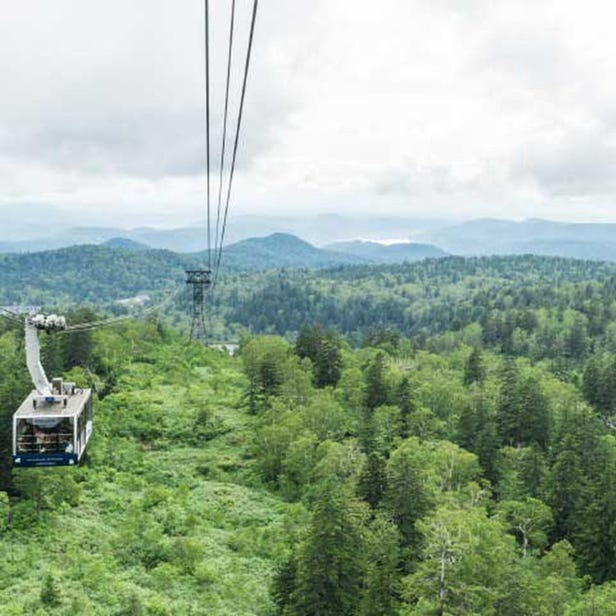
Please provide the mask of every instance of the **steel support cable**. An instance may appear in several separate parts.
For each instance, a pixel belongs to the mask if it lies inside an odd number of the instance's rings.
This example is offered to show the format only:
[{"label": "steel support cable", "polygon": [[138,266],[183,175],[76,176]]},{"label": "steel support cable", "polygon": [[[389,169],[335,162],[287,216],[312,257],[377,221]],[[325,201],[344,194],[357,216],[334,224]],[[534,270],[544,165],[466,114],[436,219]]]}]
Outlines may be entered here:
[{"label": "steel support cable", "polygon": [[24,314],[17,313],[3,308],[0,312],[0,316],[1,316],[8,320],[12,321],[16,323],[18,322],[23,325],[24,319]]},{"label": "steel support cable", "polygon": [[58,331],[59,334],[68,334],[92,331],[103,327],[107,327],[123,323],[128,321],[135,320],[139,317],[144,317],[156,311],[152,309],[143,312],[139,315],[131,314],[90,323],[72,327]]},{"label": "steel support cable", "polygon": [[[91,327],[73,327],[62,330],[58,330],[57,334],[73,334],[93,331],[102,328],[116,325],[136,319],[138,315],[123,315],[125,316],[110,319],[98,322],[93,322]],[[147,316],[147,311],[138,316]]]},{"label": "steel support cable", "polygon": [[231,76],[232,56],[234,34],[235,12],[236,0],[232,0],[229,35],[225,96],[223,123],[223,129],[221,149],[219,180],[217,206],[217,213],[215,239],[214,249],[216,255],[218,250],[220,227],[220,218],[222,205],[223,179],[224,168],[226,149],[228,116],[229,96]]},{"label": "steel support cable", "polygon": [[209,0],[204,0],[204,17],[205,39],[205,90],[206,106],[205,113],[206,135],[206,177],[207,193],[206,197],[207,217],[207,240],[208,270],[212,268],[211,245],[211,227],[210,204],[210,65],[209,42]]},{"label": "steel support cable", "polygon": [[[92,330],[108,325],[130,320],[135,318],[135,315],[121,315],[123,316],[113,317],[98,321],[80,323],[74,326],[71,326],[58,332],[67,334],[81,332]],[[142,313],[147,315],[147,312]]]},{"label": "steel support cable", "polygon": [[236,163],[243,111],[252,49],[258,4],[258,0],[254,0],[248,44],[245,63],[241,95],[236,127],[232,159],[226,196],[222,228],[221,232],[212,285],[212,290],[217,282],[221,259],[231,194]]},{"label": "steel support cable", "polygon": [[[63,334],[67,334],[75,332],[81,332],[119,323],[120,322],[135,319],[137,315],[124,315],[96,321],[77,324],[60,331],[58,333]],[[146,316],[151,313],[161,309],[165,307],[175,299],[184,289],[180,289],[175,292],[168,295],[164,300],[157,304],[144,310],[139,316]]]},{"label": "steel support cable", "polygon": [[13,323],[18,323],[22,325],[24,321],[23,317],[18,314],[3,308],[0,311],[0,317],[4,317],[7,321],[11,321]]},{"label": "steel support cable", "polygon": [[3,316],[7,318],[12,318],[18,314],[14,312],[4,308],[0,308],[0,316]]},{"label": "steel support cable", "polygon": [[1,309],[0,307],[0,312],[10,316],[18,317],[23,313],[19,313],[4,307],[2,307]]}]

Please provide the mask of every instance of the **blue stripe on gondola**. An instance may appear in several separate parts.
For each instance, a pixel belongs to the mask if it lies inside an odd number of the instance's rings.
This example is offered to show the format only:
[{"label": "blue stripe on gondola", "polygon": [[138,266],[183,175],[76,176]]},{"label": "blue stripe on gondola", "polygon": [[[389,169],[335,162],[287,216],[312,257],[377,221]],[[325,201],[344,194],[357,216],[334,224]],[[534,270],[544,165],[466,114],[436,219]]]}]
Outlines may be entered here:
[{"label": "blue stripe on gondola", "polygon": [[56,454],[27,454],[13,455],[13,467],[39,467],[62,466],[70,466],[77,465],[78,461],[77,454],[60,453]]}]

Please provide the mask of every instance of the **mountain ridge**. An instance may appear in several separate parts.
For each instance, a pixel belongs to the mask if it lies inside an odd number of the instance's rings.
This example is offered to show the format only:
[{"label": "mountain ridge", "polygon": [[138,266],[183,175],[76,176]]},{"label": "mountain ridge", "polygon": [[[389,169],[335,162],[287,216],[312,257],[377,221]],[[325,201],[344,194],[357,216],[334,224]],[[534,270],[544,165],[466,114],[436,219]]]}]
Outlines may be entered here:
[{"label": "mountain ridge", "polygon": [[[293,235],[309,242],[313,248],[336,254],[318,255],[304,246],[303,253],[308,263],[335,262],[344,254],[347,258],[356,257],[373,262],[395,262],[399,260],[441,256],[445,253],[466,256],[520,254],[550,255],[585,259],[616,261],[616,223],[571,223],[535,218],[518,221],[505,219],[483,218],[453,223],[381,217],[370,226],[361,216],[356,218],[339,215],[321,215],[303,219],[245,216],[233,221],[227,234],[226,251],[241,241],[251,241],[257,236]],[[0,253],[21,253],[57,249],[75,245],[115,243],[122,241],[146,245],[153,249],[164,249],[183,254],[197,253],[205,250],[206,236],[200,225],[165,229],[143,226],[130,229],[102,226],[50,227],[63,230],[41,237],[20,240],[20,233],[11,234],[11,223],[4,230],[4,241],[0,240]],[[269,254],[268,246],[245,244],[245,251],[256,249],[262,259],[275,267],[280,261],[275,254]],[[381,248],[379,241],[401,238],[396,248]],[[366,237],[367,244],[357,244],[352,237]],[[419,249],[423,243],[434,248]],[[8,241],[6,236],[15,237],[16,241]],[[409,254],[393,254],[403,252],[408,248]]]},{"label": "mountain ridge", "polygon": [[484,218],[471,220],[441,229],[429,235],[429,240],[449,252],[463,256],[490,255],[529,254],[616,261],[616,223],[576,223],[560,222],[541,219],[527,219],[520,221]]},{"label": "mountain ridge", "polygon": [[449,256],[446,252],[434,245],[414,242],[399,242],[387,244],[366,240],[354,240],[346,242],[336,242],[325,247],[328,251],[351,255],[378,263],[412,262],[426,258],[439,258]]},{"label": "mountain ridge", "polygon": [[[160,290],[184,280],[186,269],[206,269],[210,263],[215,263],[217,256],[204,251],[192,253],[179,253],[164,249],[152,248],[121,238],[99,245],[89,244],[36,252],[0,254],[0,303],[10,304],[23,298],[20,289],[25,286],[41,290],[41,299],[63,295],[94,302],[134,295],[144,292]],[[337,266],[370,265],[375,262],[355,256],[323,250],[293,235],[278,233],[261,238],[250,238],[225,247],[220,265],[225,272],[242,272],[284,269],[323,269]]]}]

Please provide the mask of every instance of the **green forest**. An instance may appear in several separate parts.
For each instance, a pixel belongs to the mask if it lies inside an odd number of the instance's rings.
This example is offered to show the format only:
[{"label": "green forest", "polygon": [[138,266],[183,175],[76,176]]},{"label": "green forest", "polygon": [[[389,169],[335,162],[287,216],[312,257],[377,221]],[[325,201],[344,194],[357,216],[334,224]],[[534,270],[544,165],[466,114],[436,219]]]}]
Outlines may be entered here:
[{"label": "green forest", "polygon": [[[570,616],[616,614],[616,275],[616,266],[601,263],[526,256],[472,259],[450,258],[387,266],[341,266],[325,270],[284,270],[227,273],[207,303],[213,338],[240,340],[235,356],[186,340],[182,301],[144,319],[129,319],[109,328],[42,338],[46,371],[96,389],[95,430],[85,462],[76,469],[10,469],[10,417],[31,388],[25,365],[21,328],[8,318],[0,321],[0,613],[9,615],[39,614],[265,616],[557,615]],[[99,276],[110,286],[109,297],[166,288],[164,275],[148,283],[148,269],[133,271],[129,264],[117,278],[126,288],[114,288],[109,268]],[[69,286],[59,302],[77,301],[81,308],[68,315],[73,322],[97,320],[87,295],[100,283],[94,273],[71,295]],[[7,301],[52,301],[33,286]]]}]

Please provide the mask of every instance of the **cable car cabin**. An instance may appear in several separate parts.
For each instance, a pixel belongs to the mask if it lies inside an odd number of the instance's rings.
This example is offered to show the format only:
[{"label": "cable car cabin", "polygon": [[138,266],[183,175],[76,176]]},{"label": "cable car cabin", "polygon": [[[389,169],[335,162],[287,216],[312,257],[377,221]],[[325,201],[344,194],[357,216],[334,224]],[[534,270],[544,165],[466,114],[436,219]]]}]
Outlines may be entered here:
[{"label": "cable car cabin", "polygon": [[42,396],[36,389],[26,398],[13,417],[13,467],[40,467],[77,465],[82,457],[92,432],[92,400],[91,389],[79,389],[72,383],[62,383],[60,379],[54,379],[50,396]]}]

